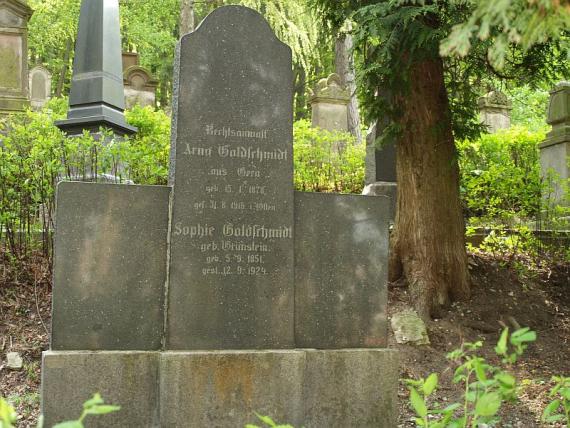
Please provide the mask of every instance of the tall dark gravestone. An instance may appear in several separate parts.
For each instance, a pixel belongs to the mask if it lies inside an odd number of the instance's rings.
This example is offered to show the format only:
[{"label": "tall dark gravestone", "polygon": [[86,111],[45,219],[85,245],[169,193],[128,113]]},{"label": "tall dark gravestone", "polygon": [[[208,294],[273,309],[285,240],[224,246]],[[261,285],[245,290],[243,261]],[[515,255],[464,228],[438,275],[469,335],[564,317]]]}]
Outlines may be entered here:
[{"label": "tall dark gravestone", "polygon": [[76,417],[77,409],[96,392],[123,410],[89,420],[91,427],[237,427],[256,421],[255,412],[299,427],[394,427],[398,380],[397,352],[387,349],[387,281],[389,198],[293,192],[292,93],[292,51],[278,40],[260,14],[241,5],[215,9],[194,32],[182,37],[176,63],[170,187],[87,183],[63,183],[58,187],[54,255],[54,281],[51,349],[42,355],[42,405],[46,426]]},{"label": "tall dark gravestone", "polygon": [[291,49],[276,38],[266,21],[257,12],[246,8],[229,7],[218,10],[195,31],[183,37],[180,45],[174,132],[172,150],[173,193],[167,347],[174,349],[238,349],[291,347],[293,343],[293,275],[292,93]]}]

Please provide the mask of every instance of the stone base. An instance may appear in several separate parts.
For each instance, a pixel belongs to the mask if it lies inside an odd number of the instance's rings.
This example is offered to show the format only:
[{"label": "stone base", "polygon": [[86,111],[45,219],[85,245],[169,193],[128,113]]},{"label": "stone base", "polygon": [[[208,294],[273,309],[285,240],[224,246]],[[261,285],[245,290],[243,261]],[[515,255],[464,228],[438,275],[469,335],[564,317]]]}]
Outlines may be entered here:
[{"label": "stone base", "polygon": [[391,201],[390,208],[390,219],[394,222],[395,218],[397,203],[397,183],[393,182],[375,182],[367,185],[364,189],[362,195],[369,196],[386,196],[390,197]]},{"label": "stone base", "polygon": [[308,350],[251,351],[137,352],[45,352],[43,357],[42,384],[42,410],[46,418],[46,426],[79,416],[83,402],[95,392],[100,392],[106,402],[123,406],[120,412],[90,419],[88,423],[90,427],[177,427],[183,428],[222,427],[239,427],[249,423],[258,423],[255,413],[271,416],[278,423],[289,423],[298,427],[393,427],[396,423],[396,407],[398,380],[397,351],[385,349],[351,349],[330,351]]}]

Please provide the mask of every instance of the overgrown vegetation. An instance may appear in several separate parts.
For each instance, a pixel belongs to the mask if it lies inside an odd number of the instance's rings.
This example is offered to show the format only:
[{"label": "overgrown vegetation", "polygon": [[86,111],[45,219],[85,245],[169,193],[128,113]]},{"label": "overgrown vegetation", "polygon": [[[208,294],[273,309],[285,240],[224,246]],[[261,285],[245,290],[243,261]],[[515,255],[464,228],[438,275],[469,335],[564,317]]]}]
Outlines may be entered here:
[{"label": "overgrown vegetation", "polygon": [[[83,410],[80,416],[77,420],[64,422],[56,424],[51,428],[84,428],[84,420],[91,415],[95,416],[108,414],[121,410],[120,406],[110,405],[105,403],[100,394],[96,393],[92,398],[86,401],[83,405]],[[17,415],[10,403],[0,396],[0,428],[15,428],[17,421]],[[43,418],[40,417],[37,428],[43,428]]]},{"label": "overgrown vegetation", "polygon": [[[500,409],[503,403],[516,400],[518,388],[516,379],[509,371],[530,343],[536,341],[536,333],[527,328],[522,328],[509,335],[508,329],[504,330],[495,348],[496,355],[502,360],[503,366],[493,366],[476,352],[483,346],[483,342],[466,343],[456,350],[448,354],[447,358],[456,365],[453,382],[464,386],[463,402],[450,404],[443,408],[441,403],[432,401],[430,397],[438,386],[438,373],[433,373],[424,379],[409,379],[407,382],[410,393],[410,404],[416,414],[416,426],[428,428],[456,428],[477,427],[483,424],[496,424],[500,422]],[[544,412],[554,420],[563,420],[564,416],[556,413],[561,405],[560,401],[554,400]],[[555,386],[552,396],[558,394],[565,386],[561,377],[562,381]]]}]

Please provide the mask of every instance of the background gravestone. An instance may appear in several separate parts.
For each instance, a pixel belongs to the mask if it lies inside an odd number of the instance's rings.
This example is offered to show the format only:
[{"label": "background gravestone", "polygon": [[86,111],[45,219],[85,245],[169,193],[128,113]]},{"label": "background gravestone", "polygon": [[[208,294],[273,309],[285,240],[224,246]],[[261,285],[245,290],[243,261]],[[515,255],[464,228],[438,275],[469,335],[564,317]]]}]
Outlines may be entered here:
[{"label": "background gravestone", "polygon": [[33,11],[26,3],[20,0],[0,0],[0,114],[22,111],[29,105],[28,96],[28,73],[27,58],[28,54],[27,39],[27,25]]},{"label": "background gravestone", "polygon": [[350,96],[349,92],[342,83],[340,76],[336,74],[331,74],[328,78],[320,80],[317,85],[309,100],[312,110],[312,126],[331,131],[335,131],[348,132],[348,105],[350,102]]},{"label": "background gravestone", "polygon": [[512,109],[512,103],[505,94],[499,91],[491,91],[478,100],[478,106],[479,106],[482,123],[486,126],[489,133],[495,133],[502,129],[507,129],[511,127],[510,113]]},{"label": "background gravestone", "polygon": [[41,110],[50,98],[51,96],[51,91],[52,75],[45,67],[37,66],[30,70],[29,76],[30,100],[31,105],[34,110]]},{"label": "background gravestone", "polygon": [[265,20],[256,11],[241,7],[224,7],[213,12],[196,31],[182,38],[178,56],[180,62],[177,68],[171,169],[173,190],[167,346],[171,349],[225,349],[280,348],[293,346],[293,240],[292,77],[290,48],[277,39]]},{"label": "background gravestone", "polygon": [[[548,133],[545,141],[539,146],[540,150],[540,158],[542,177],[549,183],[551,188],[544,195],[545,201],[551,205],[561,204],[560,205],[570,206],[570,86],[570,82],[565,82],[558,83],[550,94],[550,99],[547,116],[547,123],[552,126],[552,130]],[[556,177],[551,177],[553,173]]]},{"label": "background gravestone", "polygon": [[151,75],[150,71],[145,68],[140,66],[138,53],[122,53],[125,100],[126,109],[130,109],[137,105],[144,107],[149,106],[154,108],[156,104],[156,92],[159,82]]}]

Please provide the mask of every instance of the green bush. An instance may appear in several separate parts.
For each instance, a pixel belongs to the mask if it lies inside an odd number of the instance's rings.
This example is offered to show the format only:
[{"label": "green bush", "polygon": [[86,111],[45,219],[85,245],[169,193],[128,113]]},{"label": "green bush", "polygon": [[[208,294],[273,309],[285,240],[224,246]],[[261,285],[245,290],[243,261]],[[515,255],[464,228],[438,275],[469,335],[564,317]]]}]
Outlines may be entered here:
[{"label": "green bush", "polygon": [[316,128],[312,128],[308,120],[299,120],[294,125],[294,181],[296,190],[304,191],[319,192],[361,193],[364,185],[365,163],[365,144],[355,145],[353,137],[349,133],[331,132]]},{"label": "green bush", "polygon": [[493,222],[507,222],[515,217],[520,218],[532,218],[539,214],[541,207],[541,183],[538,144],[545,139],[545,131],[531,132],[521,127],[514,127],[495,134],[484,135],[476,141],[467,140],[458,142],[459,158],[461,177],[461,190],[464,206],[468,217],[477,217]]}]

